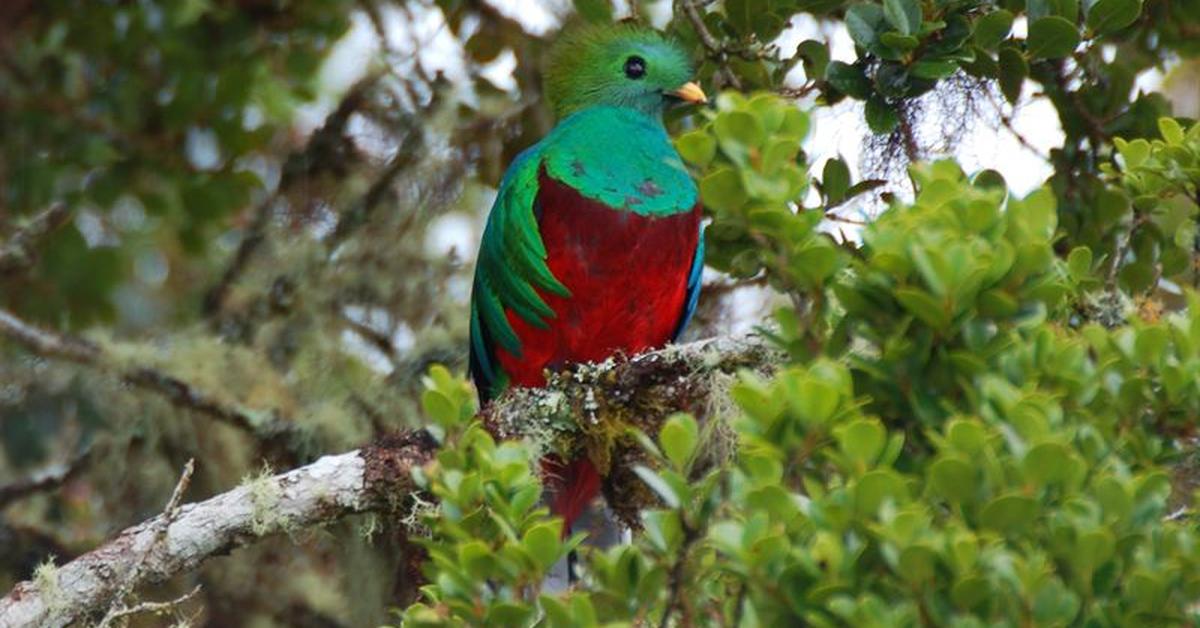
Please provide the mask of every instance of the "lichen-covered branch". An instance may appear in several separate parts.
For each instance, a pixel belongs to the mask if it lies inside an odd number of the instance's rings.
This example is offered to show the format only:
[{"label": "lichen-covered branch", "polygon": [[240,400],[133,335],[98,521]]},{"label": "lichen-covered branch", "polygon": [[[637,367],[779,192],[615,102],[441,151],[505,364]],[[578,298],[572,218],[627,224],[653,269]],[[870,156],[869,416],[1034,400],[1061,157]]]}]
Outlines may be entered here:
[{"label": "lichen-covered branch", "polygon": [[102,346],[80,337],[44,329],[23,320],[10,312],[0,309],[0,337],[6,337],[24,346],[30,351],[43,357],[66,360],[93,367],[115,374],[128,385],[158,394],[177,406],[238,427],[250,433],[265,445],[278,448],[293,459],[302,460],[308,447],[308,436],[301,427],[270,412],[250,410],[220,401],[211,394],[181,379],[154,367],[126,364],[108,353]]},{"label": "lichen-covered branch", "polygon": [[[271,534],[322,524],[355,513],[393,510],[417,490],[411,470],[432,460],[437,444],[423,430],[390,436],[365,449],[323,458],[311,464],[280,475],[261,477],[203,502],[180,506],[174,496],[162,515],[124,531],[102,547],[15,587],[0,603],[0,628],[29,625],[62,626],[109,608],[114,599],[145,584],[162,581],[193,569],[210,556],[222,554]],[[617,357],[600,364],[579,365],[551,376],[547,388],[511,390],[488,406],[480,418],[498,437],[535,440],[571,450],[581,450],[602,463],[610,505],[624,518],[646,501],[631,470],[638,454],[628,434],[633,427],[652,435],[671,413],[688,410],[704,418],[722,414],[732,373],[740,369],[770,370],[780,358],[759,335],[716,338],[667,348],[628,358]],[[34,329],[24,329],[27,344],[44,349],[61,348],[67,355],[95,348]],[[0,329],[12,336],[11,322],[0,313]]]},{"label": "lichen-covered branch", "polygon": [[759,334],[713,338],[666,348],[627,358],[618,356],[601,363],[578,365],[550,376],[545,388],[511,390],[484,410],[483,419],[488,429],[500,438],[529,438],[553,453],[588,456],[604,477],[603,491],[613,512],[627,525],[638,528],[640,509],[658,500],[633,471],[636,466],[647,462],[634,430],[653,437],[670,414],[688,411],[709,427],[698,469],[728,457],[733,440],[729,426],[718,420],[725,415],[731,402],[727,391],[737,370],[770,371],[782,358]]},{"label": "lichen-covered branch", "polygon": [[0,601],[0,628],[32,626],[62,627],[104,610],[122,590],[128,591],[192,570],[209,557],[226,553],[270,534],[315,526],[350,514],[386,508],[393,496],[409,494],[414,488],[410,470],[427,462],[435,445],[415,432],[363,450],[322,458],[314,463],[280,475],[257,478],[235,489],[202,502],[181,506],[126,530],[101,547],[59,567],[43,571],[36,580],[22,582]]}]

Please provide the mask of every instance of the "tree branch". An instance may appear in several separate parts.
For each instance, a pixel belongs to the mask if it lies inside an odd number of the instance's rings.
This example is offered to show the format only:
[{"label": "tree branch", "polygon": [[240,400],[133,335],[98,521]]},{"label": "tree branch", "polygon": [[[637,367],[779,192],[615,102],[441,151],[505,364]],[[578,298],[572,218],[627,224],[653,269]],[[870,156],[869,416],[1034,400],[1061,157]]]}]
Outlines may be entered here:
[{"label": "tree branch", "polygon": [[297,424],[279,417],[273,412],[254,411],[221,402],[210,394],[181,379],[153,367],[138,365],[125,365],[100,346],[85,339],[40,328],[19,318],[6,310],[0,309],[0,336],[6,336],[42,357],[63,359],[115,373],[118,378],[131,386],[152,392],[165,398],[174,405],[235,426],[248,432],[265,445],[279,448],[293,460],[303,460],[309,447],[309,435]]},{"label": "tree branch", "polygon": [[692,25],[694,30],[704,46],[709,52],[712,58],[717,61],[726,84],[740,91],[742,86],[738,76],[727,66],[727,55],[723,47],[709,31],[694,0],[680,0],[679,4],[683,7],[684,13]]},{"label": "tree branch", "polygon": [[[62,626],[107,608],[122,591],[132,591],[142,584],[160,582],[193,569],[209,557],[226,553],[271,534],[322,524],[354,513],[394,510],[418,490],[411,472],[433,459],[437,444],[423,430],[389,436],[368,448],[327,457],[287,473],[250,480],[238,488],[199,503],[179,506],[174,496],[162,515],[119,533],[111,542],[56,569],[52,577],[19,583],[0,603],[0,628],[29,625]],[[499,438],[545,438],[548,429],[559,433],[571,445],[599,455],[586,424],[616,415],[637,417],[638,425],[650,434],[675,410],[701,411],[722,403],[714,397],[726,394],[713,384],[716,373],[730,373],[741,368],[769,369],[779,359],[760,336],[715,338],[667,348],[629,358],[616,357],[600,364],[580,365],[551,376],[547,389],[513,389],[488,406],[481,418]],[[606,492],[612,500],[612,484],[636,484],[623,474],[620,452],[610,451]]]},{"label": "tree branch", "polygon": [[45,237],[66,223],[72,213],[63,203],[56,203],[31,218],[28,223],[18,229],[8,241],[0,246],[0,276],[16,273],[32,266],[36,258],[36,245]]},{"label": "tree branch", "polygon": [[406,495],[415,490],[410,471],[428,461],[434,444],[417,432],[390,443],[334,456],[327,456],[310,465],[283,474],[251,480],[243,486],[199,503],[189,504],[138,525],[125,530],[103,546],[53,570],[52,575],[18,584],[0,603],[0,628],[37,625],[53,627],[71,624],[105,608],[122,589],[133,590],[140,585],[159,582],[192,569],[211,556],[227,553],[271,534],[313,526],[354,513],[385,509],[396,495]]}]

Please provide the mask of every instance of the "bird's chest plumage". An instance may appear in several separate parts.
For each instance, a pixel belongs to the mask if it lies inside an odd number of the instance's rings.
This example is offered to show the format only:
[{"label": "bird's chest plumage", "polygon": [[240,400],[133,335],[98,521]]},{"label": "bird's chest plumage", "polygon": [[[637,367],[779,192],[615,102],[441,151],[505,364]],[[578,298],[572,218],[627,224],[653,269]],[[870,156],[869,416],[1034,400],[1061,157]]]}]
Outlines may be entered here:
[{"label": "bird's chest plumage", "polygon": [[542,295],[555,314],[544,329],[536,327],[511,314],[507,316],[522,344],[519,357],[500,350],[498,359],[514,385],[536,386],[544,383],[543,371],[571,362],[600,361],[619,351],[632,354],[663,345],[670,340],[683,312],[689,274],[699,240],[700,207],[667,215],[645,215],[616,209],[588,197],[544,172],[539,175],[538,222],[551,272],[570,292],[570,296]]}]

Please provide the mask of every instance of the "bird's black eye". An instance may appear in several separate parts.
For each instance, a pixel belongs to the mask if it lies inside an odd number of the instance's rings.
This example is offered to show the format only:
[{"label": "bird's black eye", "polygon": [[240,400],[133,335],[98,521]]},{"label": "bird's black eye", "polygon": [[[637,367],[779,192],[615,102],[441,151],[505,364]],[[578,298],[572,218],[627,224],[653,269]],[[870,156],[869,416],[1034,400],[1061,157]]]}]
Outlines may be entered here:
[{"label": "bird's black eye", "polygon": [[624,65],[624,72],[627,77],[631,79],[640,79],[646,74],[646,62],[642,57],[634,55],[627,58]]}]

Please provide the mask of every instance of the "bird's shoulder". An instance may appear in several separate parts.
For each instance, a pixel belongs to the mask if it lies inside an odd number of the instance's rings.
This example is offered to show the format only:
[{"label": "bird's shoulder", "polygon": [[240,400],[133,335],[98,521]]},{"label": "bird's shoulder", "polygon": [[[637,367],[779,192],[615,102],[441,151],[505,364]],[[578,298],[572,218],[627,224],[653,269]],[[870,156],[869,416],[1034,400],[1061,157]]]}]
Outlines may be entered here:
[{"label": "bird's shoulder", "polygon": [[697,200],[697,190],[661,122],[635,110],[617,107],[593,107],[579,111],[564,119],[540,142],[524,153],[513,165],[513,169],[528,169],[527,160],[535,158],[541,172],[578,191],[583,196],[612,207],[644,215],[666,215],[692,210]]}]

